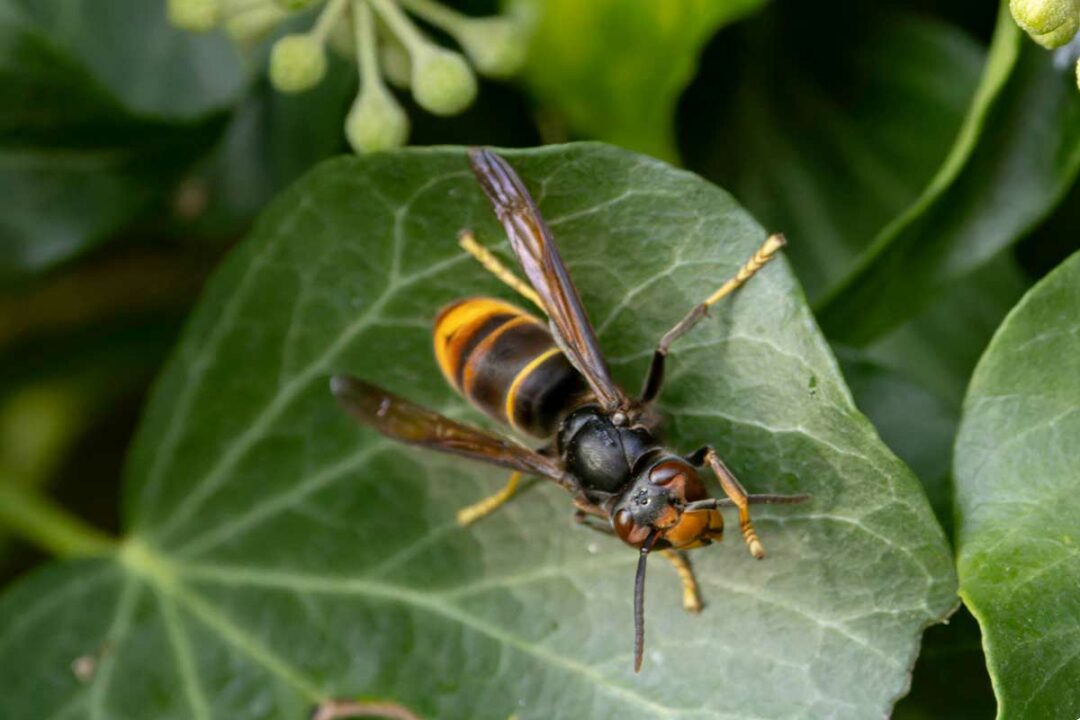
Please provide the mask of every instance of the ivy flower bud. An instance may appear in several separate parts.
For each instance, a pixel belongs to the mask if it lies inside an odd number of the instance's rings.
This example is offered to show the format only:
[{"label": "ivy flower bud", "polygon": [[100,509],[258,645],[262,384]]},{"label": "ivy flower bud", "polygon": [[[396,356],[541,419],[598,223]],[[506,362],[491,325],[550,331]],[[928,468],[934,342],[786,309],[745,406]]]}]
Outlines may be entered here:
[{"label": "ivy flower bud", "polygon": [[528,34],[523,24],[509,17],[473,18],[462,24],[455,34],[455,38],[466,52],[479,73],[492,78],[507,78],[515,74],[525,63],[528,47]]},{"label": "ivy flower bud", "polygon": [[167,9],[167,15],[170,23],[176,27],[193,32],[205,32],[211,30],[218,22],[220,11],[220,0],[168,0]]},{"label": "ivy flower bud", "polygon": [[345,122],[345,134],[355,152],[363,153],[389,149],[405,145],[409,131],[409,122],[405,112],[389,92],[382,85],[363,88],[354,102]]},{"label": "ivy flower bud", "polygon": [[270,58],[270,78],[273,85],[283,93],[297,93],[308,89],[319,83],[325,74],[327,62],[322,42],[308,34],[295,34],[283,37],[274,44]]},{"label": "ivy flower bud", "polygon": [[1023,29],[1038,43],[1047,48],[1055,48],[1066,44],[1080,29],[1080,7],[1075,0],[1010,0],[1010,10],[1015,21]]},{"label": "ivy flower bud", "polygon": [[415,100],[423,108],[436,115],[448,116],[459,113],[471,104],[477,93],[477,82],[474,74],[465,59],[458,53],[429,45],[425,45],[420,51],[414,52],[411,82]]}]

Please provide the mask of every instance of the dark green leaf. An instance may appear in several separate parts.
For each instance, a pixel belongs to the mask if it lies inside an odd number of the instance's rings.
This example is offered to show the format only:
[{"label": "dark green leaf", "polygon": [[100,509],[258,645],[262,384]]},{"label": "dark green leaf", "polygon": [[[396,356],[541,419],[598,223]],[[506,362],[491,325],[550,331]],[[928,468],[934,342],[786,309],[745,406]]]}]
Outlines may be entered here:
[{"label": "dark green leaf", "polygon": [[1002,719],[1075,717],[1080,711],[1080,638],[1076,635],[1080,613],[1080,537],[1076,531],[1080,526],[1080,372],[1080,254],[1076,254],[1034,287],[1007,317],[978,365],[967,396],[955,454],[958,562],[962,597],[980,623]]},{"label": "dark green leaf", "polygon": [[[673,569],[656,561],[649,577],[646,666],[639,676],[631,670],[631,591],[635,552],[573,524],[567,494],[544,484],[468,531],[453,521],[456,509],[495,490],[504,475],[482,466],[395,445],[353,425],[328,395],[328,375],[347,370],[454,416],[476,417],[440,378],[431,353],[431,319],[441,305],[461,295],[510,293],[455,246],[454,232],[467,225],[504,254],[502,234],[458,149],[434,149],[342,159],[325,164],[277,200],[212,281],[155,393],[132,454],[125,503],[129,540],[115,563],[50,567],[9,592],[0,609],[0,667],[27,671],[0,673],[0,716],[42,717],[68,706],[75,716],[130,717],[299,717],[319,698],[371,696],[401,701],[426,717],[724,717],[882,717],[905,689],[921,631],[955,603],[953,569],[944,538],[912,473],[887,450],[852,401],[795,281],[782,261],[769,267],[675,350],[663,404],[672,445],[686,451],[711,441],[751,490],[813,493],[810,504],[758,509],[757,523],[770,557],[755,563],[736,537],[693,554],[708,606],[698,618],[684,614]],[[589,307],[618,381],[636,387],[659,335],[747,257],[764,238],[764,231],[723,192],[686,172],[605,146],[580,145],[507,153],[536,193]],[[84,653],[99,659],[93,679],[83,688],[66,667]]]},{"label": "dark green leaf", "polygon": [[[111,0],[104,4],[91,0],[2,0],[0,19],[6,32],[17,27],[35,36],[61,60],[82,69],[102,91],[115,99],[117,104],[133,115],[170,120],[193,120],[229,107],[236,100],[246,81],[245,71],[235,48],[222,34],[198,35],[184,32],[170,26],[165,17],[165,3],[142,0]],[[74,88],[78,79],[57,75],[56,81]],[[13,49],[8,35],[3,44],[5,55]]]},{"label": "dark green leaf", "polygon": [[186,231],[202,236],[235,236],[245,231],[271,198],[316,164],[346,149],[343,128],[346,113],[357,91],[357,75],[355,67],[331,54],[327,75],[318,86],[300,95],[289,95],[278,92],[265,80],[260,82],[232,116],[219,144],[195,180],[208,199],[208,205]]},{"label": "dark green leaf", "polygon": [[899,370],[877,362],[857,351],[840,350],[839,354],[844,374],[859,408],[866,414],[890,449],[906,462],[922,482],[939,521],[947,528],[951,525],[951,491],[947,479],[950,467],[952,446],[958,419],[956,410],[932,392]]},{"label": "dark green leaf", "polygon": [[758,9],[765,0],[685,0],[681,2],[656,2],[652,0],[546,0],[525,2],[539,19],[524,76],[530,87],[551,110],[555,121],[565,123],[574,133],[607,141],[672,161],[676,156],[673,128],[677,97],[691,78],[702,46],[716,30]]},{"label": "dark green leaf", "polygon": [[[681,109],[688,136],[685,152],[689,165],[727,188],[771,229],[785,231],[790,241],[788,252],[811,299],[820,296],[848,273],[873,236],[918,197],[949,148],[976,85],[983,52],[962,32],[936,21],[850,3],[828,4],[778,4],[717,38],[703,60],[703,68]],[[838,34],[842,39],[824,43],[821,38]]]},{"label": "dark green leaf", "polygon": [[238,96],[244,80],[238,58],[223,37],[191,37],[166,25],[163,2],[124,0],[109,3],[2,0],[0,4],[0,94],[6,99],[0,111],[0,182],[5,190],[0,205],[0,284],[8,284],[87,250],[130,222],[165,192],[184,168],[205,151],[221,127],[219,122],[205,120],[208,113],[220,111]]},{"label": "dark green leaf", "polygon": [[1056,205],[1080,171],[1080,101],[1073,67],[1031,42],[1015,25],[1003,1],[994,40],[978,92],[952,150],[920,198],[878,235],[852,272],[817,304],[818,316],[827,335],[847,343],[864,344],[914,315],[957,279],[978,268],[1025,234]]},{"label": "dark green leaf", "polygon": [[1011,257],[1002,257],[964,279],[940,297],[933,307],[863,350],[838,346],[845,377],[859,408],[869,417],[888,446],[919,476],[940,522],[951,533],[953,517],[951,478],[952,453],[964,390],[978,359],[1005,314],[1023,293],[1024,283]]},{"label": "dark green leaf", "polygon": [[978,624],[962,605],[949,619],[947,623],[927,629],[913,674],[911,692],[898,703],[891,720],[983,720],[994,716],[995,703],[993,691],[985,663]]}]

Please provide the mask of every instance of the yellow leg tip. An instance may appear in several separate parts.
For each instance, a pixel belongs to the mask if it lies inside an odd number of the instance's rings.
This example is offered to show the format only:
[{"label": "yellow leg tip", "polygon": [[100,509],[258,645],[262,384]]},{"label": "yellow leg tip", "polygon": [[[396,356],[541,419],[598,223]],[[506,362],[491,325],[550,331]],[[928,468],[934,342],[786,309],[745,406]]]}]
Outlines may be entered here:
[{"label": "yellow leg tip", "polygon": [[463,508],[457,512],[456,517],[457,526],[466,527],[474,523],[482,517],[484,513],[478,512],[476,508],[472,506]]},{"label": "yellow leg tip", "polygon": [[786,237],[781,233],[776,233],[768,237],[762,249],[765,253],[770,255],[786,245]]},{"label": "yellow leg tip", "polygon": [[755,559],[762,559],[767,555],[760,541],[755,538],[748,541],[749,551]]},{"label": "yellow leg tip", "polygon": [[478,502],[460,509],[456,515],[457,524],[462,527],[466,527],[491,514],[511,499],[517,494],[522,474],[516,471],[511,476],[504,488],[498,492]]}]

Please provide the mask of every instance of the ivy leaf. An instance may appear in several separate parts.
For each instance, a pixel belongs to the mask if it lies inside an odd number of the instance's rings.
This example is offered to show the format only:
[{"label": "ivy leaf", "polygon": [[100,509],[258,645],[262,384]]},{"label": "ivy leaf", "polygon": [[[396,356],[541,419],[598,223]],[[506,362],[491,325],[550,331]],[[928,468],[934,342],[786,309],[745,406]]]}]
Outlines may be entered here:
[{"label": "ivy leaf", "polygon": [[347,110],[356,93],[356,69],[332,53],[328,57],[327,75],[319,85],[300,95],[283,94],[274,89],[267,79],[260,80],[232,115],[220,141],[202,168],[197,181],[205,187],[208,200],[207,208],[182,232],[203,236],[236,237],[246,231],[259,211],[279,192],[319,162],[347,149],[342,129]]},{"label": "ivy leaf", "polygon": [[1080,712],[1080,642],[1076,631],[1080,605],[1076,590],[1080,580],[1080,495],[1080,451],[1075,440],[1080,434],[1080,254],[1075,254],[1030,290],[1005,320],[976,369],[966,399],[955,453],[958,559],[962,597],[980,623],[1001,718],[1070,717]]},{"label": "ivy leaf", "polygon": [[[60,58],[84,70],[98,88],[132,114],[172,121],[195,120],[228,107],[234,102],[246,83],[246,74],[236,49],[222,34],[199,35],[180,31],[167,23],[164,3],[135,0],[111,0],[105,7],[93,0],[2,0],[0,17],[13,28],[20,28],[57,51]],[[32,58],[13,53],[14,59],[27,60]],[[69,78],[72,87],[82,78]],[[4,50],[17,50],[22,46],[7,46]]]},{"label": "ivy leaf", "polygon": [[[490,493],[506,478],[495,469],[391,443],[351,423],[330,396],[326,382],[332,373],[349,371],[453,416],[477,419],[439,376],[431,349],[431,319],[441,305],[463,295],[511,293],[456,247],[454,233],[466,226],[505,257],[507,244],[458,147],[344,158],[324,164],[276,200],[212,280],[156,390],[132,451],[124,505],[128,538],[114,559],[49,566],[9,590],[0,601],[0,669],[0,716],[300,717],[319,698],[364,696],[400,701],[425,717],[699,717],[884,716],[906,686],[922,628],[940,619],[955,603],[955,583],[948,545],[912,473],[887,450],[853,403],[785,261],[771,265],[675,350],[663,403],[671,446],[688,451],[710,441],[752,491],[810,492],[811,504],[757,509],[758,529],[771,556],[756,563],[736,537],[692,554],[708,606],[697,618],[682,611],[675,572],[656,560],[649,577],[646,664],[640,676],[631,671],[632,584],[636,554],[618,542],[575,525],[566,493],[544,483],[467,531],[455,526],[455,510]],[[741,264],[766,234],[728,195],[691,174],[608,146],[588,144],[505,153],[537,195],[593,318],[617,380],[635,388],[661,333]],[[71,675],[71,660],[89,656],[96,671],[84,686]]]},{"label": "ivy leaf", "polygon": [[1027,39],[1012,20],[1006,3],[1002,1],[994,39],[980,85],[963,126],[942,166],[917,200],[878,235],[846,278],[816,303],[817,316],[829,338],[856,345],[866,344],[927,307],[944,288],[985,264],[1025,234],[1053,209],[1072,185],[1080,168],[1080,101],[1072,63],[1065,63]]},{"label": "ivy leaf", "polygon": [[185,168],[210,147],[222,124],[207,116],[224,111],[239,95],[246,79],[238,58],[224,37],[193,37],[166,25],[163,2],[116,0],[104,4],[87,0],[0,0],[0,92],[6,100],[0,112],[0,182],[6,190],[0,200],[0,284],[10,284],[86,251],[120,229],[162,196]]},{"label": "ivy leaf", "polygon": [[685,0],[681,2],[655,2],[651,0],[595,0],[585,3],[574,0],[518,0],[538,21],[524,75],[529,87],[574,134],[595,138],[668,160],[677,158],[673,134],[675,107],[678,96],[692,77],[702,45],[719,29],[759,9],[765,0]]},{"label": "ivy leaf", "polygon": [[[959,128],[975,88],[985,53],[963,32],[943,22],[876,6],[853,8],[853,4],[788,4],[778,4],[718,37],[703,57],[701,73],[682,104],[688,166],[731,190],[767,227],[786,232],[791,242],[787,251],[812,301],[826,293],[850,272],[872,238],[915,199],[931,178]],[[843,40],[822,43],[843,27]]]},{"label": "ivy leaf", "polygon": [[910,467],[922,481],[940,522],[949,532],[953,519],[951,479],[952,453],[965,387],[977,362],[997,327],[1027,287],[1026,281],[1012,257],[1001,256],[945,292],[933,307],[863,350],[834,345],[858,407],[870,418],[888,446]]}]

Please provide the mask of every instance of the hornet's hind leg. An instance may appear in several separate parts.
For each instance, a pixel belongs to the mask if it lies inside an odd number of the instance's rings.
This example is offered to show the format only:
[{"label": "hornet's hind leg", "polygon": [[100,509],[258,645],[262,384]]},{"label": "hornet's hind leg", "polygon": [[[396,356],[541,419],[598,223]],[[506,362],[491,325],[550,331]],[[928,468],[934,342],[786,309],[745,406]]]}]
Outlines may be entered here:
[{"label": "hornet's hind leg", "polygon": [[459,526],[468,526],[493,513],[508,502],[523,489],[522,484],[523,475],[520,471],[512,473],[505,486],[497,492],[477,502],[458,510],[456,518]]}]

